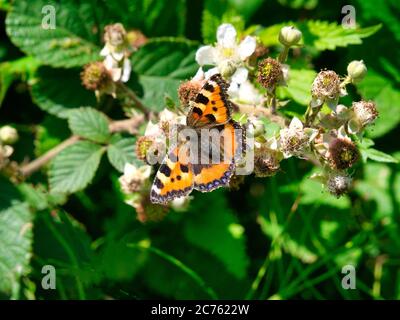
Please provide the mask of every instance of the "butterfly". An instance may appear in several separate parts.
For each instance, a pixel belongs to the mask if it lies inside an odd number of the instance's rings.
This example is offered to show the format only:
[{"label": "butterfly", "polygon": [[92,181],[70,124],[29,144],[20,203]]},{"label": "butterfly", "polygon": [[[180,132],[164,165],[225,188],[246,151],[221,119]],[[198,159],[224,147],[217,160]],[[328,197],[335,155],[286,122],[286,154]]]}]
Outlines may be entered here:
[{"label": "butterfly", "polygon": [[[242,154],[244,142],[244,128],[231,118],[232,107],[227,94],[227,84],[219,73],[210,77],[200,90],[192,104],[190,110],[186,117],[186,126],[180,130],[180,139],[171,145],[155,177],[150,194],[150,202],[164,204],[174,199],[188,195],[193,189],[203,192],[210,192],[220,187],[227,186],[235,170],[235,165]],[[185,130],[190,133],[190,140],[185,134]]]}]

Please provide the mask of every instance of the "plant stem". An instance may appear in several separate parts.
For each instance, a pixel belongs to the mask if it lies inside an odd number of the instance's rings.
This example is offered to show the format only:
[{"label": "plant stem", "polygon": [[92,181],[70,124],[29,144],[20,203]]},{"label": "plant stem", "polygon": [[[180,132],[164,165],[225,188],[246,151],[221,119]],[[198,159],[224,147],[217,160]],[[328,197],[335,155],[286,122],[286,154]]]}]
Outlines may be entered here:
[{"label": "plant stem", "polygon": [[321,110],[323,105],[324,104],[319,105],[316,107],[315,108],[311,107],[311,105],[310,103],[305,114],[305,125],[307,126],[311,126],[315,120],[316,117]]},{"label": "plant stem", "polygon": [[[63,150],[69,146],[75,143],[81,139],[78,135],[73,135],[62,142],[55,147],[44,154],[38,158],[24,165],[20,169],[20,174],[25,178],[31,175],[49,162],[53,158]],[[142,123],[144,119],[144,115],[139,115],[129,119],[114,121],[109,122],[109,130],[111,133],[122,132],[128,132],[132,134],[137,134],[137,127]]]},{"label": "plant stem", "polygon": [[285,46],[284,46],[282,51],[280,53],[278,57],[278,61],[281,63],[284,63],[286,60],[288,55],[289,49],[291,47]]},{"label": "plant stem", "polygon": [[124,95],[126,96],[134,102],[134,107],[138,110],[145,114],[146,119],[148,119],[150,114],[149,110],[143,104],[137,96],[134,91],[133,91],[123,83],[119,82],[118,84],[117,82],[117,88],[121,90],[123,97]]}]

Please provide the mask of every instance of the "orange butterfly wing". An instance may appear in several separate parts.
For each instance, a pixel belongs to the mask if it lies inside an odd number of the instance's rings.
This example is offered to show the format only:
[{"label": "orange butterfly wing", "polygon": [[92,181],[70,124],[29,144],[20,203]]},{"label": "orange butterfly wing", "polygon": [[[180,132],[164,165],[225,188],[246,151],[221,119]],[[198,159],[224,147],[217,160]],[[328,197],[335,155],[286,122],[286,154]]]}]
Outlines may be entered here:
[{"label": "orange butterfly wing", "polygon": [[186,159],[179,159],[180,151],[179,147],[174,147],[169,153],[160,167],[155,177],[150,194],[150,198],[151,202],[156,203],[165,204],[173,199],[188,195],[193,190],[193,174],[191,164],[186,161]]},{"label": "orange butterfly wing", "polygon": [[230,103],[226,94],[227,84],[222,78],[220,74],[216,74],[211,77],[204,85],[196,97],[191,109],[187,117],[187,125],[194,128],[209,127],[226,123],[231,119]]},{"label": "orange butterfly wing", "polygon": [[222,154],[222,158],[220,163],[210,164],[205,164],[192,165],[194,175],[194,189],[204,192],[209,192],[223,186],[227,186],[235,170],[235,162],[242,156],[244,143],[244,136],[243,129],[239,124],[232,120],[224,125],[221,131],[221,140],[220,142]]}]

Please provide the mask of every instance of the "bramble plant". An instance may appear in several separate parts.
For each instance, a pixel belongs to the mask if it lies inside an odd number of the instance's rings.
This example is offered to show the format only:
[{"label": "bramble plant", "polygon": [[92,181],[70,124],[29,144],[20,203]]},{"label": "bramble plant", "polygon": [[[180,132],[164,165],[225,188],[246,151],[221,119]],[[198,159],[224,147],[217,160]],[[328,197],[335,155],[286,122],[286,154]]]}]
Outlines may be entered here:
[{"label": "bramble plant", "polygon": [[[0,135],[0,297],[30,299],[166,297],[181,298],[321,298],[327,295],[334,298],[393,297],[391,289],[383,290],[382,265],[386,259],[395,261],[399,249],[395,216],[400,204],[396,146],[387,148],[380,141],[399,124],[399,74],[389,58],[382,55],[385,72],[380,71],[375,57],[364,48],[375,45],[366,38],[383,33],[381,24],[350,28],[309,16],[297,22],[288,20],[282,11],[278,17],[285,22],[270,25],[268,18],[260,20],[257,10],[267,5],[260,1],[246,3],[205,1],[201,17],[201,40],[190,40],[199,30],[187,29],[196,6],[183,1],[107,1],[81,3],[74,1],[15,0],[12,4],[0,1],[0,7],[6,14],[7,42],[0,51],[0,101],[2,105]],[[196,138],[200,131],[188,122],[194,109],[199,118],[206,111],[198,108],[212,102],[227,111],[227,118],[218,122],[218,114],[209,114],[206,130],[229,123],[245,138],[239,159],[230,160],[225,171],[199,193],[184,185],[185,173],[197,175],[194,163],[187,163],[167,182],[185,190],[158,204],[150,196],[151,191],[169,188],[166,181],[158,180],[157,169],[170,178],[172,167],[165,166],[183,129],[194,129]],[[374,258],[373,285],[366,284],[369,274],[360,279],[361,292],[344,291],[339,285],[341,267],[352,264],[368,268]],[[57,271],[57,287],[54,292],[41,287],[42,268],[51,264]],[[337,283],[335,294],[313,286],[322,281]],[[319,1],[298,1],[309,11]],[[210,156],[208,146],[200,144],[195,149]],[[217,85],[222,101],[213,101]],[[385,152],[373,148],[375,137],[382,148]],[[294,6],[285,0],[272,6]],[[369,15],[372,9],[356,1]],[[228,148],[226,140],[217,153]],[[199,92],[207,89],[210,95],[206,97]],[[393,247],[383,247],[387,238]]]}]

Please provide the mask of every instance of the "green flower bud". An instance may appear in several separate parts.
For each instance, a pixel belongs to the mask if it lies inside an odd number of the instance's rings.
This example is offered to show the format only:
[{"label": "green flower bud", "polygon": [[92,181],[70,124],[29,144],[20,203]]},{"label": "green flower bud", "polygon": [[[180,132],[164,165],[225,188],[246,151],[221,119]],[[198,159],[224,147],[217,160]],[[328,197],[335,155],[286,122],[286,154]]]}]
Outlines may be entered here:
[{"label": "green flower bud", "polygon": [[353,83],[357,83],[363,80],[367,72],[367,68],[362,60],[359,61],[355,60],[351,62],[350,62],[347,68],[348,75]]},{"label": "green flower bud", "polygon": [[13,144],[18,141],[19,135],[18,137],[18,133],[16,129],[12,127],[7,125],[0,128],[0,141],[4,144],[9,145]]},{"label": "green flower bud", "polygon": [[284,26],[280,31],[279,36],[279,40],[281,44],[288,47],[296,45],[299,42],[302,37],[302,35],[301,31],[296,28],[292,26]]}]

